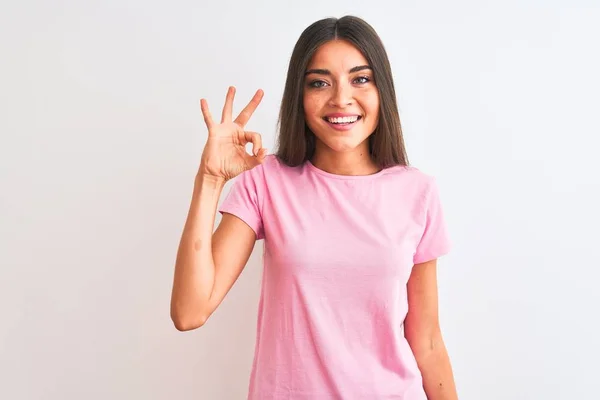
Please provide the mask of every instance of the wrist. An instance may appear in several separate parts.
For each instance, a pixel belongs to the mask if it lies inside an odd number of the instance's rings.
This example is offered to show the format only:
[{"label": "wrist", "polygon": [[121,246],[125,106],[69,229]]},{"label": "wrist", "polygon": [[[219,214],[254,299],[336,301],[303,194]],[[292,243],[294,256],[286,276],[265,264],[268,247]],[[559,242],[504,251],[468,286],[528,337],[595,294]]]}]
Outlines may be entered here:
[{"label": "wrist", "polygon": [[207,174],[203,172],[198,172],[195,178],[195,182],[196,186],[201,187],[205,187],[207,186],[213,188],[218,189],[222,189],[226,182],[226,178]]}]

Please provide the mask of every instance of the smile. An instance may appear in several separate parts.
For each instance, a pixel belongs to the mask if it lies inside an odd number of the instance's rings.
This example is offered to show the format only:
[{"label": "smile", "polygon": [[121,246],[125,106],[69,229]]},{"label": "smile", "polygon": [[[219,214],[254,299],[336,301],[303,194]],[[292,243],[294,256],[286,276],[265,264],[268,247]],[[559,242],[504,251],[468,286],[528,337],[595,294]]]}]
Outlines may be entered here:
[{"label": "smile", "polygon": [[351,124],[356,122],[362,118],[361,116],[355,115],[356,116],[338,117],[325,117],[323,118],[327,123],[338,125]]},{"label": "smile", "polygon": [[334,117],[323,117],[323,119],[328,125],[334,129],[339,130],[347,130],[353,128],[351,127],[363,118],[361,116],[355,115],[356,116]]}]

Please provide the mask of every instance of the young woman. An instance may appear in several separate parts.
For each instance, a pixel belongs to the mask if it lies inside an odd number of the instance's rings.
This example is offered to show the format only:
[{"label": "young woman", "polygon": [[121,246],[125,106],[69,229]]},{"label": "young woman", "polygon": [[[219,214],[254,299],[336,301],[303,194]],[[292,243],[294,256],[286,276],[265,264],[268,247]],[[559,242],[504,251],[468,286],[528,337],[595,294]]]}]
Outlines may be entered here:
[{"label": "young woman", "polygon": [[[457,398],[453,375],[439,326],[436,269],[436,259],[449,251],[450,247],[435,179],[408,164],[400,124],[392,75],[385,49],[373,28],[358,17],[319,20],[302,32],[291,57],[279,119],[278,150],[269,156],[261,144],[261,135],[243,129],[264,95],[260,89],[235,120],[231,114],[235,90],[230,87],[219,124],[211,115],[206,101],[201,99],[201,108],[209,133],[197,175],[191,204],[177,256],[170,313],[177,330],[190,330],[202,326],[223,300],[246,264],[256,240],[264,239],[264,267],[258,319],[257,339],[248,398],[257,400],[386,399],[421,400],[453,400]],[[219,209],[218,202],[225,182],[238,176]],[[213,234],[216,210],[222,212],[222,220]],[[245,144],[252,143],[252,156],[245,151]]]}]

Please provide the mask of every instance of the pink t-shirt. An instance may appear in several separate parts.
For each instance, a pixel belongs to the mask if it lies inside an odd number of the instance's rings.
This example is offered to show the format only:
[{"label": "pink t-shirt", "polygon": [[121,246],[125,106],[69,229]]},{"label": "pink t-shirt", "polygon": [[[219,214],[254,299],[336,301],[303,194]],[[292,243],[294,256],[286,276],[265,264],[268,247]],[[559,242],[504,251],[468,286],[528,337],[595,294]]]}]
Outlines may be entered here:
[{"label": "pink t-shirt", "polygon": [[248,396],[250,400],[304,400],[349,399],[382,400],[387,399],[426,400],[420,372],[410,347],[403,334],[403,322],[408,310],[406,285],[414,264],[434,259],[449,252],[450,246],[435,179],[413,167],[395,166],[367,176],[343,176],[328,173],[307,162],[298,167],[288,167],[273,155],[269,155],[263,164],[238,176],[218,211],[238,216],[256,232],[257,240],[264,239],[264,265],[257,326],[257,338]]}]

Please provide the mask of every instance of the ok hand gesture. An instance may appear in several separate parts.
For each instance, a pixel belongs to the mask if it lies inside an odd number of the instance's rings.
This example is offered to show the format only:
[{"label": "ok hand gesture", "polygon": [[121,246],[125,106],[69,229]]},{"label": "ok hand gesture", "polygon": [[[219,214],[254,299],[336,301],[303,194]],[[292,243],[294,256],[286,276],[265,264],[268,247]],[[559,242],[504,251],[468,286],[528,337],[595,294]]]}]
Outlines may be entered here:
[{"label": "ok hand gesture", "polygon": [[[263,162],[266,156],[266,149],[262,148],[262,140],[260,134],[243,129],[261,101],[264,94],[262,90],[258,90],[250,102],[241,112],[236,119],[232,121],[232,111],[235,92],[235,87],[230,87],[227,94],[220,124],[214,122],[205,99],[201,99],[201,108],[208,131],[208,139],[202,154],[199,173],[220,179],[228,180],[247,170],[251,169]],[[252,155],[247,154],[245,145],[252,142]]]}]

